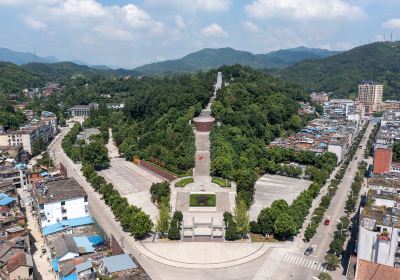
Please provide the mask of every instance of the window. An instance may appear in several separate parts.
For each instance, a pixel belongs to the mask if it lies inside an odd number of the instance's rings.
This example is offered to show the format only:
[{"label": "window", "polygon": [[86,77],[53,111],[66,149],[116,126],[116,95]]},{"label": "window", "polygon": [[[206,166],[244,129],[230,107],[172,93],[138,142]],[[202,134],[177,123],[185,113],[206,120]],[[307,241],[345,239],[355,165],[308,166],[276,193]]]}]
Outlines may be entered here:
[{"label": "window", "polygon": [[39,207],[40,209],[44,209],[44,204],[40,204]]},{"label": "window", "polygon": [[87,202],[88,200],[87,196],[84,197],[84,202]]},{"label": "window", "polygon": [[65,205],[65,201],[61,201],[61,205],[64,206]]},{"label": "window", "polygon": [[67,217],[63,217],[62,220],[67,220]]}]

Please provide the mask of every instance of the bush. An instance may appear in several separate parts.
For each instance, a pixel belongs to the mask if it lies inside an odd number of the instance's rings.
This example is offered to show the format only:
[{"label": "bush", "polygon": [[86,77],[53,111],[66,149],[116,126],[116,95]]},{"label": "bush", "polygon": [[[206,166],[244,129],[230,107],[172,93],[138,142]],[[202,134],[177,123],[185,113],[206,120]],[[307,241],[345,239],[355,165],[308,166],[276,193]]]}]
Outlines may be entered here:
[{"label": "bush", "polygon": [[179,240],[181,239],[180,228],[180,222],[176,219],[172,219],[170,223],[170,225],[168,233],[168,238],[172,240]]},{"label": "bush", "polygon": [[153,183],[150,189],[150,192],[152,196],[152,200],[157,202],[160,203],[162,199],[163,200],[169,201],[170,195],[170,188],[168,183],[166,182],[162,182],[160,183]]},{"label": "bush", "polygon": [[172,218],[174,220],[178,220],[180,222],[184,221],[183,220],[183,215],[181,211],[175,211]]},{"label": "bush", "polygon": [[255,221],[252,221],[249,223],[250,227],[250,232],[251,232],[255,234],[260,234],[261,232],[261,228],[259,224]]}]

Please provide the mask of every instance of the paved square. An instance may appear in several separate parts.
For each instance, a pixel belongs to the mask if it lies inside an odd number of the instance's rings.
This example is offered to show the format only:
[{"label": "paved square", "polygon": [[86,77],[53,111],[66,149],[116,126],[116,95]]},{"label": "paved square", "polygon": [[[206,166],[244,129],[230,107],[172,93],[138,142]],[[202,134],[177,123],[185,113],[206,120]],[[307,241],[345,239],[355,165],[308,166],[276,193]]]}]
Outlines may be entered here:
[{"label": "paved square", "polygon": [[255,194],[254,198],[255,202],[253,204],[250,208],[250,220],[256,220],[260,212],[263,208],[268,207],[272,204],[272,202],[278,199],[282,199],[286,200],[290,205],[296,197],[304,190],[308,188],[312,181],[287,177],[275,175],[266,174],[257,181],[255,185]]},{"label": "paved square", "polygon": [[150,188],[153,183],[161,182],[162,180],[158,177],[146,171],[132,163],[120,158],[111,159],[110,168],[99,172],[108,182],[112,183],[122,196],[127,197],[130,204],[140,207],[153,219],[158,215],[158,209],[151,201]]}]

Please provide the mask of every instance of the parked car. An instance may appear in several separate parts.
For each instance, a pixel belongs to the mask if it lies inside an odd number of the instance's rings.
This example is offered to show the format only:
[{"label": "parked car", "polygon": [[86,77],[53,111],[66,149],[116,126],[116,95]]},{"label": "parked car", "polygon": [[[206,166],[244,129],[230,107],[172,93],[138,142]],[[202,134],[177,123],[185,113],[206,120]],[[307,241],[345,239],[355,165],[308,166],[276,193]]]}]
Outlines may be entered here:
[{"label": "parked car", "polygon": [[311,247],[310,247],[306,248],[306,250],[304,251],[304,255],[308,256],[312,254],[313,250],[313,248]]}]

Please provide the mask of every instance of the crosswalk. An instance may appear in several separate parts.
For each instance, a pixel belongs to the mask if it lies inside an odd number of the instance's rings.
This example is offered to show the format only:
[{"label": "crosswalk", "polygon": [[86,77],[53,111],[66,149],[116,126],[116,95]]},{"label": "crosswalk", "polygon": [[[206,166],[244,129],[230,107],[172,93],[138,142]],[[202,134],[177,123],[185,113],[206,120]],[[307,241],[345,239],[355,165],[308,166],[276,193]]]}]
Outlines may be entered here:
[{"label": "crosswalk", "polygon": [[263,264],[257,273],[254,278],[254,280],[270,280],[273,275],[274,274],[285,255],[287,251],[287,249],[283,248],[272,248],[271,251],[270,255],[266,261]]},{"label": "crosswalk", "polygon": [[286,254],[281,261],[294,264],[300,266],[310,269],[322,272],[325,272],[326,270],[323,266],[323,264],[315,259],[311,257],[302,256],[300,255],[290,254]]},{"label": "crosswalk", "polygon": [[273,280],[272,277],[279,267],[282,262],[286,263],[290,263],[299,266],[301,266],[307,269],[314,270],[320,272],[325,272],[326,270],[323,266],[323,264],[311,256],[304,256],[294,252],[290,252],[287,248],[272,248],[269,256],[258,271],[253,280]]}]

